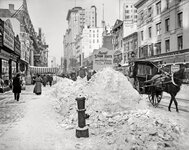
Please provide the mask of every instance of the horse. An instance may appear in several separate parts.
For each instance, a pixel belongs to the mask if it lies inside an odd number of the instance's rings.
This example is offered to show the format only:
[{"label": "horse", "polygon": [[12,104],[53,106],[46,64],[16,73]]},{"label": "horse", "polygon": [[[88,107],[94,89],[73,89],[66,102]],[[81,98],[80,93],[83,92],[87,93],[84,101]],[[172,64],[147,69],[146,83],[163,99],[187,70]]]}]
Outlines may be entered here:
[{"label": "horse", "polygon": [[161,84],[162,84],[162,88],[155,88],[155,91],[154,92],[158,94],[159,92],[163,92],[163,91],[169,94],[170,94],[171,97],[170,102],[168,108],[169,111],[171,111],[171,107],[173,100],[176,108],[176,111],[179,112],[178,108],[178,104],[176,98],[175,98],[177,94],[180,90],[180,88],[183,83],[183,79],[185,79],[185,68],[181,68],[181,69],[175,72],[170,75],[165,75],[164,79]]}]

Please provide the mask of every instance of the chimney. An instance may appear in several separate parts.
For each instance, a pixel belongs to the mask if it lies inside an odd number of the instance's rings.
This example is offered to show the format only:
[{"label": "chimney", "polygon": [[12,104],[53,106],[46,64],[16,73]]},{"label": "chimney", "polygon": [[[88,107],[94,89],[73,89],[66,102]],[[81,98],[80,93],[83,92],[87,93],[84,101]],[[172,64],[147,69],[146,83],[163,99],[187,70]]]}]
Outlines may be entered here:
[{"label": "chimney", "polygon": [[9,9],[10,11],[14,11],[14,4],[9,4]]}]

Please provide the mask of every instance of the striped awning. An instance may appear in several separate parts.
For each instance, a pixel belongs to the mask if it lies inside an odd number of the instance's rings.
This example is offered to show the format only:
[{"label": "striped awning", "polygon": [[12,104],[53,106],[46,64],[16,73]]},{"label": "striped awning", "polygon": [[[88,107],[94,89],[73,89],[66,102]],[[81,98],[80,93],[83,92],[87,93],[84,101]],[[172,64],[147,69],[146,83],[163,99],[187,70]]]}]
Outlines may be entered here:
[{"label": "striped awning", "polygon": [[47,73],[52,74],[56,74],[58,72],[59,68],[53,67],[55,68],[47,67],[42,67],[30,66],[30,69],[31,73],[38,74],[36,73],[41,74],[49,74]]}]

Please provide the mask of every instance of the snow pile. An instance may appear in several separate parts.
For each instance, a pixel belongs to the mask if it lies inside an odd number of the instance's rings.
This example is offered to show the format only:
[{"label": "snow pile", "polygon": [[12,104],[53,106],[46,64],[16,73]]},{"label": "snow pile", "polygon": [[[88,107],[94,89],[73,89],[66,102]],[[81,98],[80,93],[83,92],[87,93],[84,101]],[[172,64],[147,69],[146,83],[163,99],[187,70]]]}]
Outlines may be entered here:
[{"label": "snow pile", "polygon": [[122,107],[128,108],[127,107],[131,108],[135,107],[137,103],[141,100],[141,98],[138,92],[133,88],[131,84],[125,76],[121,73],[112,69],[113,68],[106,68],[101,71],[97,73],[93,76],[89,82],[89,84],[86,89],[87,93],[91,93],[89,94],[93,96],[93,98],[97,99],[97,101],[103,101],[107,103],[116,104],[120,105]]},{"label": "snow pile", "polygon": [[[86,107],[89,112],[92,113],[96,111],[105,111],[112,112],[121,111],[126,109],[130,110],[131,109],[135,109],[141,99],[141,98],[138,92],[133,88],[131,84],[125,76],[121,73],[112,69],[113,68],[106,68],[101,71],[100,71],[93,76],[90,81],[87,81],[85,77],[84,79],[78,78],[75,82],[71,80],[66,78],[62,79],[58,79],[58,83],[53,86],[55,88],[49,94],[59,99],[60,112],[61,110],[65,115],[66,111],[65,105],[69,107],[71,107],[76,103],[75,98],[79,96],[80,95],[82,95],[87,98]],[[146,107],[146,105],[143,106]],[[140,105],[141,107],[141,102]],[[61,109],[63,108],[64,110]]]},{"label": "snow pile", "polygon": [[90,132],[92,136],[96,136],[102,139],[102,140],[110,147],[106,149],[145,149],[149,150],[168,149],[186,149],[189,145],[183,145],[187,142],[182,139],[184,132],[183,127],[177,122],[161,115],[156,114],[149,110],[144,110],[142,111],[128,111],[111,114],[104,114],[106,113],[99,114],[98,118],[92,122],[90,122]]},{"label": "snow pile", "polygon": [[90,137],[93,137],[101,139],[98,144],[93,145],[93,149],[146,149],[150,150],[157,149],[183,149],[181,138],[184,134],[183,127],[174,120],[169,119],[166,115],[159,115],[149,110],[145,101],[133,87],[126,77],[121,73],[109,68],[107,68],[100,71],[93,76],[89,82],[85,79],[78,78],[76,82],[68,79],[60,79],[57,84],[54,85],[52,90],[49,94],[58,100],[57,111],[61,113],[62,119],[61,125],[67,129],[74,129],[77,125],[77,117],[78,117],[75,98],[81,95],[86,97],[86,111],[90,116],[88,120],[86,120],[90,127]]}]

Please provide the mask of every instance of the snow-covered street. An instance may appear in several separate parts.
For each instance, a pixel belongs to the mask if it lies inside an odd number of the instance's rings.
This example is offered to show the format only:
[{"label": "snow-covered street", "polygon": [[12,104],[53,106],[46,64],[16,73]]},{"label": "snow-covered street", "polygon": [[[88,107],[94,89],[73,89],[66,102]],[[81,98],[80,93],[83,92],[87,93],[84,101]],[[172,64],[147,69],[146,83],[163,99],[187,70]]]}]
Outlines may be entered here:
[{"label": "snow-covered street", "polygon": [[[27,86],[26,90],[21,92],[21,100],[18,102],[13,100],[13,94],[10,92],[3,94],[0,99],[1,110],[0,117],[0,149],[3,150],[86,150],[101,150],[99,149],[108,150],[136,150],[140,149],[153,150],[165,149],[174,150],[185,150],[189,149],[188,138],[189,140],[189,113],[183,112],[177,113],[173,108],[171,113],[167,109],[157,108],[153,108],[147,101],[146,97],[139,95],[137,91],[132,86],[126,77],[120,73],[108,68],[95,74],[90,81],[78,78],[77,82],[67,79],[58,78],[57,84],[56,84],[51,87],[43,87],[42,95],[37,95],[33,94],[33,86]],[[89,138],[76,138],[76,129],[78,125],[77,117],[76,104],[75,98],[81,95],[86,97],[86,112],[91,116],[86,120],[89,128]]]}]

